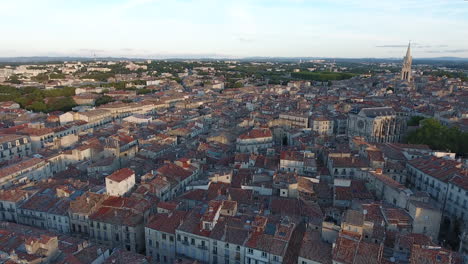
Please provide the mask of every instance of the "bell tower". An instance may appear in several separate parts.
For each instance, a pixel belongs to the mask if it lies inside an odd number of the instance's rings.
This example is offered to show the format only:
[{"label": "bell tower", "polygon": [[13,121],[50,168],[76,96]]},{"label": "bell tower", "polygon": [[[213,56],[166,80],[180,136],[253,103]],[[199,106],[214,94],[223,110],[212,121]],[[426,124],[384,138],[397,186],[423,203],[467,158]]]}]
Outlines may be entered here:
[{"label": "bell tower", "polygon": [[405,58],[404,56],[403,64],[401,72],[401,80],[403,80],[409,82],[410,82],[412,78],[411,73],[412,60],[411,53],[411,46],[410,48],[411,43],[409,43],[408,46],[406,54]]}]

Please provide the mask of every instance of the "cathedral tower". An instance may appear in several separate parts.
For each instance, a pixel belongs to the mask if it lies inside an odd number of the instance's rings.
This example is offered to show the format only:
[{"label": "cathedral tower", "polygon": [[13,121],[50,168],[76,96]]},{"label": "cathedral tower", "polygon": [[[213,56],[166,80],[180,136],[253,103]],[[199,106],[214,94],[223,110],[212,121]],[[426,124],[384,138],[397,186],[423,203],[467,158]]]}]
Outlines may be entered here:
[{"label": "cathedral tower", "polygon": [[412,59],[411,54],[410,43],[409,43],[406,55],[404,58],[403,64],[401,72],[401,80],[403,80],[409,82],[410,82],[412,77],[411,74]]}]

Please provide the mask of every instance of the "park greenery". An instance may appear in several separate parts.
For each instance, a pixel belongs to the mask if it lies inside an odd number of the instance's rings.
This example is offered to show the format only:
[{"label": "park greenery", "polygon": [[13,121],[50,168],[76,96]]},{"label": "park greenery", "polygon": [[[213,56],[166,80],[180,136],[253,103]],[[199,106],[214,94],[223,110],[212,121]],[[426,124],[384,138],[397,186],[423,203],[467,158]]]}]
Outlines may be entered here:
[{"label": "park greenery", "polygon": [[114,99],[112,97],[106,95],[99,97],[95,102],[95,106],[98,106],[106,104],[114,101]]},{"label": "park greenery", "polygon": [[421,116],[413,116],[408,120],[407,125],[410,126],[419,126],[420,122],[420,121],[425,119],[425,117]]},{"label": "park greenery", "polygon": [[459,128],[455,127],[448,127],[441,124],[438,120],[430,118],[431,119],[425,119],[421,121],[421,126],[417,129],[413,131],[408,134],[406,139],[408,143],[413,144],[424,144],[429,145],[431,149],[445,151],[450,151],[456,153],[461,156],[468,156],[468,132],[462,132]]},{"label": "park greenery", "polygon": [[22,108],[38,112],[68,111],[76,105],[72,97],[75,93],[75,88],[70,87],[66,87],[54,89],[44,90],[34,87],[17,88],[10,86],[0,86],[0,101],[13,101],[19,104]]},{"label": "park greenery", "polygon": [[459,78],[463,81],[468,81],[468,75],[463,72],[460,71],[456,72],[451,72],[439,70],[440,71],[436,71],[424,72],[425,75],[429,75],[441,77],[454,78]]},{"label": "park greenery", "polygon": [[353,73],[337,72],[293,72],[292,74],[291,72],[291,77],[299,79],[315,81],[319,81],[326,82],[324,81],[343,80],[348,79],[353,77],[357,75]]}]

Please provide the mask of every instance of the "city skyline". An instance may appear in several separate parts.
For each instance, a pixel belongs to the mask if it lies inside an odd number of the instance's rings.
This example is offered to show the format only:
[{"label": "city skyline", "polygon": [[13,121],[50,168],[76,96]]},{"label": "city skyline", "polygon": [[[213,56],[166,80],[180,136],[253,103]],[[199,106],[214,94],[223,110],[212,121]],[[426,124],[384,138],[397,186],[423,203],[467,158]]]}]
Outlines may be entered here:
[{"label": "city skyline", "polygon": [[108,1],[67,1],[47,0],[41,1],[22,0],[18,1],[0,1],[0,7],[3,11],[0,21],[5,25],[0,31],[5,37],[0,52],[0,57],[33,56],[58,56],[160,58],[180,57],[239,58],[256,56],[275,57],[330,57],[357,58],[362,57],[401,58],[410,39],[414,57],[468,57],[468,50],[464,45],[468,40],[464,30],[468,27],[468,3],[464,1],[443,1],[439,0],[378,2],[353,0],[343,3],[339,1],[291,0],[265,1],[261,0],[249,1],[168,1],[146,0]]}]

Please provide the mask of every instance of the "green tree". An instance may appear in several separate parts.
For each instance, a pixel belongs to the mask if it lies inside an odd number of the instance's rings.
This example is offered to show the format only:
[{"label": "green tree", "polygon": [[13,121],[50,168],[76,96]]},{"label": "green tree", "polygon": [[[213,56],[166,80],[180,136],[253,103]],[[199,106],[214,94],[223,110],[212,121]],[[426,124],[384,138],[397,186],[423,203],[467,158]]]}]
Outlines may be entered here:
[{"label": "green tree", "polygon": [[420,121],[426,119],[422,116],[413,116],[409,119],[411,120],[408,120],[407,125],[410,126],[419,126]]},{"label": "green tree", "polygon": [[105,95],[101,97],[97,99],[96,98],[95,105],[98,106],[109,103],[109,102],[113,102],[115,100],[112,97]]},{"label": "green tree", "polygon": [[444,126],[437,120],[432,118],[421,121],[422,126],[416,130],[409,133],[407,137],[407,142],[413,144],[425,144],[429,145],[432,149],[436,150],[449,151],[457,153],[459,155],[466,156],[468,153],[468,133],[460,131],[457,127],[448,127]]},{"label": "green tree", "polygon": [[14,75],[10,76],[7,80],[7,82],[14,84],[21,84],[21,81],[20,81],[18,76],[17,75]]},{"label": "green tree", "polygon": [[140,89],[136,91],[138,92],[137,93],[138,95],[143,94],[147,94],[152,92],[152,90],[148,89]]},{"label": "green tree", "polygon": [[31,78],[32,80],[43,83],[48,81],[49,80],[49,76],[45,73],[41,73],[36,76]]},{"label": "green tree", "polygon": [[46,104],[44,102],[38,101],[36,101],[26,107],[26,109],[31,110],[37,112],[47,112],[48,109]]}]

